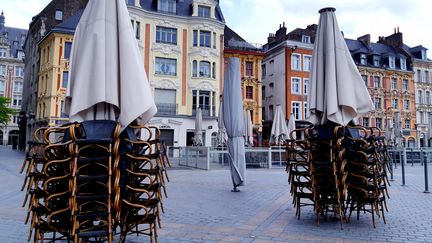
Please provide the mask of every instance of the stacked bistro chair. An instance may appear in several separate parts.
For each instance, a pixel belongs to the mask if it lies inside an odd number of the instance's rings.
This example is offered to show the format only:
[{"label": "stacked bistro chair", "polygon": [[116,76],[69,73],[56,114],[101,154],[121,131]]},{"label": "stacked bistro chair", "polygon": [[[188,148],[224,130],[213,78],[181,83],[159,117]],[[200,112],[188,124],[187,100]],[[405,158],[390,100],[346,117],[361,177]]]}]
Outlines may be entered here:
[{"label": "stacked bistro chair", "polygon": [[92,120],[80,123],[76,128],[76,136],[74,150],[74,159],[72,164],[71,187],[71,218],[72,226],[71,235],[76,243],[82,240],[107,241],[112,243],[113,235],[113,224],[112,217],[113,209],[112,204],[113,178],[113,165],[118,159],[120,125],[114,121],[106,120]]},{"label": "stacked bistro chair", "polygon": [[368,128],[360,126],[345,127],[347,134],[338,146],[342,147],[339,154],[339,159],[345,163],[344,170],[348,174],[347,183],[348,185],[345,214],[348,214],[347,220],[350,221],[351,214],[355,209],[358,220],[361,211],[371,213],[373,225],[375,228],[375,215],[383,218],[385,224],[384,208],[387,210],[385,193],[387,193],[387,186],[388,182],[385,163],[385,144],[382,144],[381,131],[376,128]]},{"label": "stacked bistro chair", "polygon": [[313,206],[312,184],[311,180],[310,165],[308,159],[309,144],[306,138],[306,132],[308,128],[300,128],[293,130],[290,134],[290,139],[287,144],[287,165],[286,170],[288,174],[288,181],[291,186],[290,192],[293,198],[293,203],[296,210],[296,214],[299,220],[300,219],[301,207],[308,206]]},{"label": "stacked bistro chair", "polygon": [[144,234],[149,236],[151,242],[157,241],[157,228],[160,227],[160,211],[163,212],[162,193],[166,196],[165,182],[168,181],[167,166],[171,166],[166,153],[166,147],[159,141],[160,132],[156,127],[148,126],[130,125],[126,130],[126,136],[123,140],[122,147],[126,149],[121,152],[120,177],[115,179],[120,181],[119,185],[120,189],[115,191],[121,194],[115,196],[115,204],[120,210],[116,217],[119,222],[121,230],[120,242],[125,242],[127,234]]},{"label": "stacked bistro chair", "polygon": [[[26,223],[31,222],[30,231],[28,240],[30,240],[34,229],[34,242],[45,241],[43,240],[53,241],[61,239],[69,239],[70,233],[70,207],[69,203],[70,191],[70,163],[73,157],[73,142],[70,135],[74,125],[66,125],[62,127],[38,129],[35,134],[35,141],[29,142],[29,147],[26,158],[21,171],[28,165],[27,171],[32,171],[26,174],[29,178],[23,206],[25,206],[28,199],[28,213]],[[26,180],[23,186],[25,186]]]}]

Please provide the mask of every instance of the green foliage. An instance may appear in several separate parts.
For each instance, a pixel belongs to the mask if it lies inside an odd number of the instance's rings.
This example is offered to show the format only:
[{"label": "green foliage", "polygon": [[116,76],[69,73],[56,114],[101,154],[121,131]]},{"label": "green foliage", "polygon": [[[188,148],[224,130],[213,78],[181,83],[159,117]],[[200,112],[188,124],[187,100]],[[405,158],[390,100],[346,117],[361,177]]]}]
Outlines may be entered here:
[{"label": "green foliage", "polygon": [[1,127],[5,126],[8,122],[10,118],[10,117],[16,114],[16,111],[13,109],[8,107],[9,104],[11,100],[8,98],[1,96],[0,97],[0,127]]}]

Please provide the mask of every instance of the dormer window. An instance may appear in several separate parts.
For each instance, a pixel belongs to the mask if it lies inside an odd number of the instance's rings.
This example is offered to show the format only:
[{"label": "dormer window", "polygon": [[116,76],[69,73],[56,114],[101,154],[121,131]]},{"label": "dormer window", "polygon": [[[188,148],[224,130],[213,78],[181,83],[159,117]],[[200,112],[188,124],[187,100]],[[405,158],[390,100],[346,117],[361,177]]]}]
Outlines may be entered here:
[{"label": "dormer window", "polygon": [[63,19],[63,11],[59,9],[57,9],[55,13],[55,20],[62,21]]},{"label": "dormer window", "polygon": [[366,54],[360,54],[360,64],[362,65],[366,65],[367,63]]},{"label": "dormer window", "polygon": [[401,70],[406,70],[406,59],[404,58],[400,58],[400,66]]},{"label": "dormer window", "polygon": [[305,43],[311,43],[310,36],[306,35],[302,35],[302,42]]},{"label": "dormer window", "polygon": [[394,69],[395,67],[395,57],[393,56],[389,56],[389,68],[390,68]]},{"label": "dormer window", "polygon": [[171,14],[176,14],[176,0],[159,0],[158,3],[158,11],[162,12],[173,13]]},{"label": "dormer window", "polygon": [[198,8],[198,16],[201,17],[210,18],[210,12],[211,8],[206,6],[203,6],[199,5]]},{"label": "dormer window", "polygon": [[374,56],[373,59],[373,65],[377,67],[380,65],[379,57],[378,56]]},{"label": "dormer window", "polygon": [[24,52],[20,50],[18,51],[17,52],[17,58],[20,59],[24,58],[25,56]]},{"label": "dormer window", "polygon": [[426,50],[422,49],[424,50],[421,50],[421,56],[422,60],[426,60],[427,59]]}]

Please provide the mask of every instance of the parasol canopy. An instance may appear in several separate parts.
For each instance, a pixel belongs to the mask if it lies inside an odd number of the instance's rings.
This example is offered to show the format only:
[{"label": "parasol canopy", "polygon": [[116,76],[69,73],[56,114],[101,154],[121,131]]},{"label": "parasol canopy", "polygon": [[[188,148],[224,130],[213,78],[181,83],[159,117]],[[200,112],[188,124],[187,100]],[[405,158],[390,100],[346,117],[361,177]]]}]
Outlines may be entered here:
[{"label": "parasol canopy", "polygon": [[201,108],[198,108],[198,110],[196,112],[195,129],[193,141],[193,145],[196,146],[203,146],[202,135],[202,113]]},{"label": "parasol canopy", "polygon": [[289,139],[289,132],[288,128],[286,124],[285,114],[284,114],[280,105],[277,105],[275,110],[275,114],[273,120],[273,125],[272,123],[270,142],[272,144],[281,145],[283,144],[285,140]]},{"label": "parasol canopy", "polygon": [[346,125],[354,118],[374,109],[373,102],[352,58],[343,36],[339,29],[335,14],[335,8],[324,8],[319,11],[320,17],[313,52],[312,63],[312,67],[310,75],[310,91],[308,97],[308,106],[309,110],[307,119],[314,124],[324,124],[329,120],[341,125]]}]

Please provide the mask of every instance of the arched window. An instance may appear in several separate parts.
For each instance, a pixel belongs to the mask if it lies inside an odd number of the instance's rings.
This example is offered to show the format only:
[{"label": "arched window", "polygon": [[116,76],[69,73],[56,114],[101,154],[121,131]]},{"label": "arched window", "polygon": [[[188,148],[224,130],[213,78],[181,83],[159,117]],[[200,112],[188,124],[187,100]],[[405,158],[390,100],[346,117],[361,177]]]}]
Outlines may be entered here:
[{"label": "arched window", "polygon": [[197,77],[197,69],[198,69],[197,65],[197,61],[195,60],[194,59],[193,64],[192,77]]},{"label": "arched window", "polygon": [[200,61],[200,65],[199,69],[200,75],[198,76],[202,77],[206,77],[210,78],[210,62],[206,61]]},{"label": "arched window", "polygon": [[418,90],[418,103],[421,104],[423,103],[423,99],[422,92],[421,90]]}]

